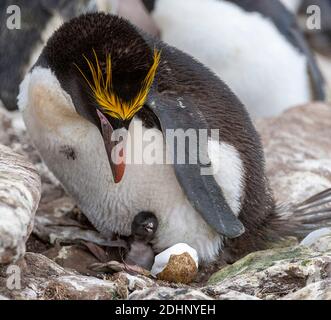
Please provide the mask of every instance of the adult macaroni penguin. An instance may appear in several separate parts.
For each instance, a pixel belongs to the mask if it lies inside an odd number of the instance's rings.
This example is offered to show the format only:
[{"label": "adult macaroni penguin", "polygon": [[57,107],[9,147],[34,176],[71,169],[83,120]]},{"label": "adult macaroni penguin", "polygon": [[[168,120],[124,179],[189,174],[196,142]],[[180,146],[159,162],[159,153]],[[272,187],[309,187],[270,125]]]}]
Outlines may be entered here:
[{"label": "adult macaroni penguin", "polygon": [[[260,140],[243,105],[222,81],[201,64],[182,52],[144,34],[125,20],[115,16],[97,13],[80,16],[66,23],[52,35],[35,65],[26,76],[20,87],[19,102],[29,134],[46,163],[74,198],[87,217],[102,234],[110,237],[114,233],[130,236],[132,220],[140,212],[146,211],[154,213],[160,225],[152,241],[154,250],[158,252],[183,241],[197,250],[201,261],[212,261],[219,255],[224,240],[239,237],[238,247],[235,253],[236,257],[263,246],[264,240],[278,237],[285,224],[277,212],[264,171],[264,158]],[[144,150],[150,144],[143,139],[135,139],[137,135],[135,129],[140,125],[142,136],[146,133],[154,136],[154,153],[163,155],[168,153],[163,137],[170,131],[179,130],[192,133],[208,132],[210,138],[198,140],[200,156],[197,161],[187,161],[191,156],[189,145],[185,144],[182,150],[170,149],[175,161],[169,164],[158,161],[150,161],[153,156],[143,158],[141,162],[127,162],[129,141],[134,141],[133,148]],[[117,141],[111,138],[116,131],[124,135]],[[185,156],[184,162],[176,161],[183,149]],[[211,133],[211,129],[219,129],[219,139]],[[288,227],[292,221],[286,221]]]}]

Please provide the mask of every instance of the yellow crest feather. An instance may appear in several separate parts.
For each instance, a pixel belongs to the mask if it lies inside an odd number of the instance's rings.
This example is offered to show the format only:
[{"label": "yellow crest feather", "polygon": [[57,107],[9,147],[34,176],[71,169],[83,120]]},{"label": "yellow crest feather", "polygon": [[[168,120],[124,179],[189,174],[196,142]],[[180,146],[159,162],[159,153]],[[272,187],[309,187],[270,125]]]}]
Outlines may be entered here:
[{"label": "yellow crest feather", "polygon": [[116,94],[113,89],[112,80],[112,71],[111,56],[107,54],[106,65],[106,79],[103,75],[97,55],[94,49],[93,50],[95,61],[95,66],[84,54],[83,56],[87,63],[92,77],[93,81],[89,81],[87,77],[81,69],[76,65],[75,65],[84,78],[92,92],[97,102],[102,108],[104,112],[112,117],[122,120],[129,120],[141,109],[145,102],[155,77],[156,71],[160,61],[161,53],[155,49],[154,52],[153,63],[142,83],[141,89],[135,97],[129,102],[122,101]]}]

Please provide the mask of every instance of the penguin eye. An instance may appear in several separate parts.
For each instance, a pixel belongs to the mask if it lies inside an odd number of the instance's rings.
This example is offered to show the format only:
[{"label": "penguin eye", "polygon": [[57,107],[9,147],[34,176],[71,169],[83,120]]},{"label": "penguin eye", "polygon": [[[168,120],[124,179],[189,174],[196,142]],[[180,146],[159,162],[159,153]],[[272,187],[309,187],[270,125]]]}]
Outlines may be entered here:
[{"label": "penguin eye", "polygon": [[86,75],[76,63],[75,65],[87,83],[98,105],[99,105],[103,112],[114,118],[122,120],[130,120],[144,105],[151,87],[154,80],[157,69],[160,62],[161,52],[154,50],[153,63],[146,76],[142,82],[141,87],[137,95],[129,102],[123,101],[115,92],[113,88],[112,69],[112,63],[110,54],[107,55],[106,60],[105,77],[100,64],[99,59],[94,49],[93,51],[95,62],[91,61],[84,54],[83,57],[87,63],[92,81],[90,81]]}]

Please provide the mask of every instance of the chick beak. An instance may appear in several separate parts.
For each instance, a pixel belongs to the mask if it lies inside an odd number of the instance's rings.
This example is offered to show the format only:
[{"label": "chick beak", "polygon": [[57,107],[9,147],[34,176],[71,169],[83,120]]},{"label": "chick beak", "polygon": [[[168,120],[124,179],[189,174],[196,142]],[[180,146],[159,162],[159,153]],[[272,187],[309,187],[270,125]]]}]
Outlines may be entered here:
[{"label": "chick beak", "polygon": [[151,222],[149,223],[145,226],[146,231],[149,233],[153,232],[153,230],[154,224]]},{"label": "chick beak", "polygon": [[113,177],[115,183],[119,183],[122,179],[124,175],[125,169],[124,141],[114,141],[114,136],[112,140],[112,137],[114,130],[112,126],[104,114],[97,110],[97,113],[100,120],[101,127],[101,131],[103,138],[110,165],[112,171]]}]

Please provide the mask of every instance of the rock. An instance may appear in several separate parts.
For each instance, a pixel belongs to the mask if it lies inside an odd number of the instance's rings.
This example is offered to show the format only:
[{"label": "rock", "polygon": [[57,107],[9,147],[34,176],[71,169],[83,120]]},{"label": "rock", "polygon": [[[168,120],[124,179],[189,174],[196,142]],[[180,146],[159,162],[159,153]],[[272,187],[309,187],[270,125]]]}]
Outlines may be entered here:
[{"label": "rock", "polygon": [[0,264],[7,264],[17,260],[25,253],[25,243],[31,232],[33,227],[33,220],[40,199],[41,189],[40,177],[32,164],[23,157],[15,153],[10,149],[0,144]]},{"label": "rock", "polygon": [[77,245],[71,246],[57,246],[50,249],[42,254],[47,257],[66,269],[74,270],[81,274],[88,275],[97,275],[89,268],[94,263],[100,262],[99,260],[81,246]]},{"label": "rock", "polygon": [[12,129],[11,128],[12,124],[10,115],[1,105],[1,100],[0,102],[0,144],[9,145],[10,141],[10,136],[8,131]]},{"label": "rock", "polygon": [[220,290],[218,286],[216,285],[214,286],[210,286],[203,288],[202,287],[202,292],[205,293],[210,296],[217,300],[260,300],[260,299],[254,296],[232,290],[223,290],[225,291]]},{"label": "rock", "polygon": [[[22,116],[19,112],[9,112],[0,106],[0,143],[11,148],[12,150],[29,158],[32,163],[35,163],[37,153],[34,148],[30,144],[26,133],[25,126],[23,121]],[[39,162],[41,161],[39,156],[37,156]]]},{"label": "rock", "polygon": [[331,150],[330,146],[331,128],[331,106],[326,104],[318,103],[313,103],[307,105],[293,108],[274,118],[256,120],[256,126],[261,136],[265,151],[267,174],[270,181],[271,187],[278,202],[300,202],[314,194],[331,187]]},{"label": "rock", "polygon": [[46,243],[42,241],[32,233],[28,239],[28,240],[26,243],[26,250],[27,252],[40,253],[42,254],[48,250],[52,247],[49,243]]},{"label": "rock", "polygon": [[141,290],[145,288],[148,288],[157,286],[155,280],[142,275],[131,275],[127,273],[123,272],[121,272],[111,277],[113,278],[110,279],[117,281],[115,280],[120,279],[123,281],[121,282],[125,282],[129,291],[132,292],[137,290]]},{"label": "rock", "polygon": [[302,289],[297,291],[297,292],[290,294],[284,297],[283,300],[331,300],[331,281],[330,279],[328,280],[321,281],[319,282],[313,283]]},{"label": "rock", "polygon": [[16,289],[10,290],[6,288],[7,277],[5,269],[0,270],[0,294],[7,296],[12,299],[41,299],[54,300],[77,299],[84,300],[107,299],[115,299],[117,296],[115,283],[93,277],[87,277],[71,271],[66,270],[41,254],[27,253],[22,261],[18,265],[21,271],[21,289]]},{"label": "rock", "polygon": [[178,283],[188,283],[192,282],[195,278],[197,274],[198,268],[198,256],[196,250],[184,243],[179,243],[167,249],[159,254],[155,257],[155,261],[151,271],[151,274],[161,280]]},{"label": "rock", "polygon": [[252,253],[232,265],[226,267],[217,272],[209,279],[208,284],[214,292],[226,292],[232,290],[263,299],[276,299],[281,298],[288,294],[295,292],[314,282],[324,280],[331,276],[331,251],[323,252],[314,251],[309,248],[301,246],[278,249],[273,249]]},{"label": "rock", "polygon": [[139,292],[144,289],[152,287],[157,287],[157,285],[154,280],[151,279],[142,275],[131,275],[127,273],[123,272],[120,272],[110,277],[110,280],[114,282],[116,289],[117,295],[123,299],[128,299],[130,293],[135,292]]},{"label": "rock", "polygon": [[177,288],[163,287],[157,287],[155,288],[149,288],[142,290],[136,291],[129,295],[129,300],[214,300],[199,290],[188,288],[181,288],[175,289]]}]

